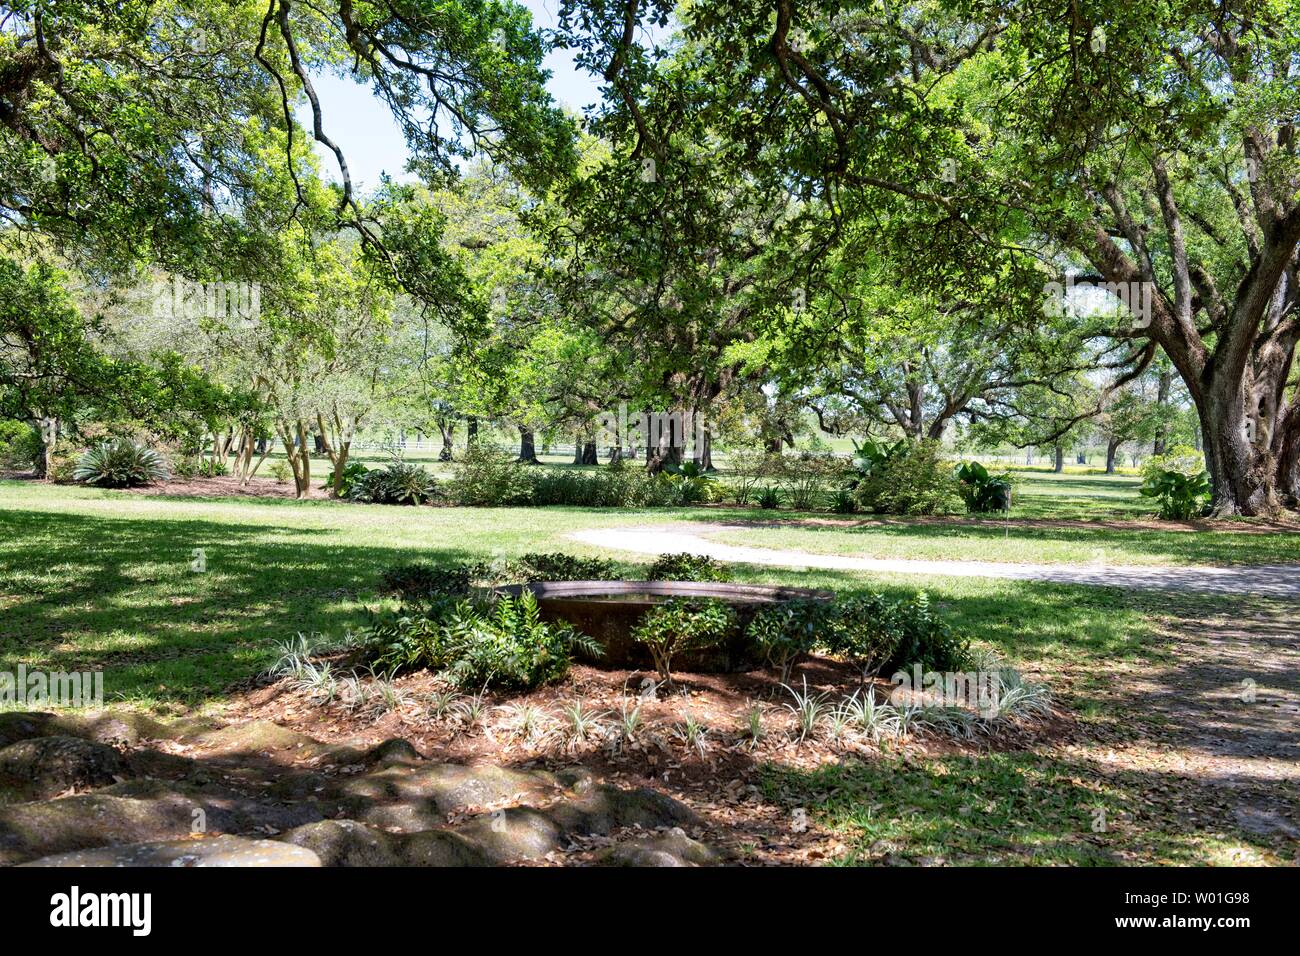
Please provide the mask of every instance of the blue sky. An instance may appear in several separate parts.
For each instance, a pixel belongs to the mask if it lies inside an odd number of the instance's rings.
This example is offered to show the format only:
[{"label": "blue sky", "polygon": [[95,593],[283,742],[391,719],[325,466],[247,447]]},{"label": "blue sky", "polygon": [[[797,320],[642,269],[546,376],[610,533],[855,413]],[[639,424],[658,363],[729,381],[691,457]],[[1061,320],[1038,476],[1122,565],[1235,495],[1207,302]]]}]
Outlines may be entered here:
[{"label": "blue sky", "polygon": [[[354,183],[361,191],[376,186],[385,171],[395,178],[400,178],[408,154],[403,137],[386,107],[371,94],[369,87],[330,74],[313,78],[325,118],[325,132],[341,147],[348,162]],[[544,65],[553,73],[547,87],[560,105],[577,110],[598,101],[598,85],[593,77],[575,67],[569,51],[558,50],[551,53]],[[553,27],[560,0],[518,0],[532,12],[535,24],[544,28]],[[318,146],[323,171],[328,178],[337,178],[337,166],[332,156]],[[299,119],[310,126],[310,112],[299,114]]]}]

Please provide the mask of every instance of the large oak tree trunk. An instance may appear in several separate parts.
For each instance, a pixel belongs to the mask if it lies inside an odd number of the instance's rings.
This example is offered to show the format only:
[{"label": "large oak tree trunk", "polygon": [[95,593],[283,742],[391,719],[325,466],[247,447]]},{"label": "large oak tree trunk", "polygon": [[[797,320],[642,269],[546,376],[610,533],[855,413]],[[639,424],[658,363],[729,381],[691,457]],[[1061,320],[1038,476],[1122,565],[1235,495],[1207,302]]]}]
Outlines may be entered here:
[{"label": "large oak tree trunk", "polygon": [[1115,463],[1116,453],[1121,443],[1119,439],[1112,438],[1107,441],[1105,474],[1115,474]]},{"label": "large oak tree trunk", "polygon": [[442,446],[439,456],[439,460],[443,462],[448,462],[453,460],[453,453],[454,422],[439,420],[438,425],[442,439]]},{"label": "large oak tree trunk", "polygon": [[532,464],[538,464],[539,462],[537,457],[534,432],[529,429],[519,428],[520,440],[520,451],[518,460],[523,463]]},{"label": "large oak tree trunk", "polygon": [[707,428],[703,430],[702,437],[693,457],[693,462],[704,471],[716,471],[712,461],[712,448],[711,433]]},{"label": "large oak tree trunk", "polygon": [[1276,464],[1267,446],[1267,423],[1246,416],[1239,397],[1231,393],[1235,390],[1216,382],[1214,387],[1208,388],[1199,403],[1205,458],[1213,489],[1211,512],[1214,516],[1267,515],[1275,513],[1280,507],[1275,485]]},{"label": "large oak tree trunk", "polygon": [[1153,455],[1159,456],[1165,454],[1167,447],[1167,439],[1168,423],[1165,417],[1165,411],[1169,404],[1169,399],[1172,386],[1172,371],[1166,368],[1159,373],[1156,400],[1160,415],[1157,434],[1153,442]]}]

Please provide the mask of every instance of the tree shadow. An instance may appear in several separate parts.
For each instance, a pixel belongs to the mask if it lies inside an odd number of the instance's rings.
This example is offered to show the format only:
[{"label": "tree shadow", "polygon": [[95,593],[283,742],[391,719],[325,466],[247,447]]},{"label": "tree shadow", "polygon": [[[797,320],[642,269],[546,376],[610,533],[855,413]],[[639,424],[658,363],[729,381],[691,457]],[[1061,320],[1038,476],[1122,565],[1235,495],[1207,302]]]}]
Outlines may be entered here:
[{"label": "tree shadow", "polygon": [[[24,546],[0,552],[0,669],[14,670],[19,662],[67,670],[104,670],[106,695],[193,702],[255,672],[266,663],[272,644],[304,631],[338,636],[365,621],[364,603],[375,599],[381,569],[416,557],[409,547],[341,546],[331,542],[329,529],[288,528],[205,519],[110,519],[72,514],[0,511],[0,533]],[[473,551],[439,544],[420,551],[419,558],[456,560],[474,557]]]}]

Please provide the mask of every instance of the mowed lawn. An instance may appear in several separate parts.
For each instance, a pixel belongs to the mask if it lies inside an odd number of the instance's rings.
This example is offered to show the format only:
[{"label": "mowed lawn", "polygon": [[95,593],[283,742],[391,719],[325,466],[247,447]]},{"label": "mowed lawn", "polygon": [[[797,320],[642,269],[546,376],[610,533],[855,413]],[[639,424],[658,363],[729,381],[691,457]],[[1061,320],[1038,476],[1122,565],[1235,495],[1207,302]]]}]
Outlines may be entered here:
[{"label": "mowed lawn", "polygon": [[[103,669],[109,702],[164,714],[198,710],[215,711],[275,658],[274,644],[301,632],[340,635],[364,622],[367,608],[392,603],[375,592],[381,570],[420,558],[478,559],[548,550],[600,554],[563,537],[571,529],[652,523],[734,521],[759,513],[737,509],[630,511],[560,508],[475,509],[390,507],[267,499],[185,499],[8,481],[0,483],[0,668]],[[1218,792],[1193,775],[1112,770],[1100,755],[1144,721],[1144,699],[1116,686],[1116,677],[1178,664],[1177,628],[1235,610],[1230,600],[1016,581],[802,572],[738,566],[737,579],[842,589],[873,587],[894,594],[924,589],[954,628],[1000,649],[1033,680],[1046,682],[1082,733],[1101,742],[1089,749],[1046,747],[973,755],[897,753],[885,746],[879,758],[805,771],[777,764],[763,768],[760,781],[767,802],[804,808],[845,842],[837,862],[1170,863],[1279,862],[1277,842],[1224,822]],[[1092,827],[1099,809],[1118,823],[1101,836]],[[207,571],[190,570],[195,548],[204,550]],[[963,553],[980,557],[984,542],[969,537]],[[1205,803],[1209,811],[1189,816],[1186,807]],[[1187,541],[1209,537],[1208,532],[1183,532]]]},{"label": "mowed lawn", "polygon": [[[1215,523],[1212,530],[1196,522],[1156,522],[1154,502],[1138,494],[1139,477],[1081,472],[1016,471],[1012,510],[1007,514],[924,519],[852,517],[801,523],[787,521],[719,532],[714,539],[724,543],[872,558],[1129,565],[1276,564],[1300,562],[1300,523],[1292,519],[1283,524],[1247,519]],[[772,512],[749,512],[740,521],[762,520]]]},{"label": "mowed lawn", "polygon": [[[258,673],[274,655],[274,644],[301,632],[340,635],[364,622],[367,610],[389,601],[376,591],[383,568],[417,559],[472,560],[558,550],[595,556],[602,551],[565,538],[569,530],[650,523],[728,520],[759,514],[753,509],[672,509],[645,511],[573,508],[418,508],[270,499],[187,499],[26,482],[0,481],[0,667],[104,668],[109,696],[148,707],[219,703],[233,685]],[[947,607],[956,625],[1028,662],[1056,655],[1123,655],[1140,647],[1147,625],[1144,609],[1159,603],[1150,595],[1017,582],[811,572],[740,566],[737,578],[842,589],[875,586],[887,591],[925,590]],[[604,556],[625,561],[630,575],[648,558],[610,552]],[[196,550],[202,549],[206,571],[190,569]]]}]

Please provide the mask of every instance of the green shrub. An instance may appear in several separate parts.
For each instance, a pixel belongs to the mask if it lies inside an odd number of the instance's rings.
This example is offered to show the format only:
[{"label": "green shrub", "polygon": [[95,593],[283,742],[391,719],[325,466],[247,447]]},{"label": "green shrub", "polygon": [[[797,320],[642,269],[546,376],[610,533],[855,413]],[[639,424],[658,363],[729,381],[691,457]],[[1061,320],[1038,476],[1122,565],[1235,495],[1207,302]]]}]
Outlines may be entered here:
[{"label": "green shrub", "polygon": [[898,643],[894,645],[893,656],[886,661],[883,670],[891,672],[919,663],[922,670],[943,671],[962,670],[970,661],[970,640],[958,634],[936,615],[930,603],[930,596],[923,591],[909,601],[900,601],[894,610],[894,623],[898,629]]},{"label": "green shrub", "polygon": [[589,507],[642,507],[668,504],[674,501],[674,490],[667,481],[662,481],[640,469],[612,466],[598,471],[584,471],[576,469],[533,469],[528,475],[531,487],[529,502],[536,505],[563,505]]},{"label": "green shrub", "polygon": [[795,599],[762,608],[754,615],[746,629],[746,636],[763,654],[768,664],[778,670],[782,682],[788,682],[793,665],[822,644],[834,607],[830,602],[807,599]]},{"label": "green shrub", "polygon": [[992,475],[980,462],[973,461],[959,465],[953,473],[959,484],[959,491],[970,513],[986,513],[1010,510],[1012,485],[1009,477]]},{"label": "green shrub", "polygon": [[849,661],[859,672],[864,683],[894,662],[903,639],[903,603],[885,598],[876,592],[860,592],[842,596],[836,600],[832,614],[827,616],[826,626],[821,635],[823,648]]},{"label": "green shrub", "polygon": [[662,473],[662,480],[667,486],[672,505],[687,506],[716,500],[715,478],[694,462],[686,462],[681,464],[668,463]]},{"label": "green shrub", "polygon": [[787,501],[793,509],[806,511],[820,508],[824,505],[828,486],[843,475],[845,466],[831,455],[806,453],[790,458],[781,460],[781,478],[787,493]]},{"label": "green shrub", "polygon": [[422,669],[443,670],[452,659],[444,627],[452,615],[466,601],[443,595],[422,604],[404,606],[396,612],[371,612],[368,622],[359,628],[356,635],[363,659],[375,670],[389,675]]},{"label": "green shrub", "polygon": [[477,690],[488,686],[524,691],[561,678],[568,672],[575,646],[594,656],[602,652],[598,644],[566,625],[542,621],[536,599],[527,592],[516,598],[502,597],[483,605],[447,597],[434,600],[414,613],[405,608],[395,614],[377,615],[361,630],[364,651],[375,669],[391,674],[414,669],[435,669],[457,687]]},{"label": "green shrub", "polygon": [[1211,488],[1207,472],[1202,471],[1192,476],[1176,470],[1162,470],[1149,473],[1139,491],[1142,496],[1155,498],[1159,507],[1159,517],[1168,520],[1183,520],[1207,514],[1211,497]]},{"label": "green shrub", "polygon": [[730,472],[730,487],[735,504],[743,506],[749,504],[751,498],[756,497],[759,482],[772,475],[774,471],[773,456],[764,451],[750,448],[738,448],[727,453],[727,465]]},{"label": "green shrub", "polygon": [[495,686],[511,689],[527,690],[565,677],[571,664],[573,649],[580,646],[587,654],[598,656],[603,651],[596,642],[565,624],[541,621],[538,603],[531,593],[525,592],[517,598],[501,597],[486,612],[465,604],[458,605],[447,621],[445,631],[452,656],[444,672],[451,682],[462,688]]},{"label": "green shrub", "polygon": [[672,599],[656,607],[646,614],[632,631],[632,639],[646,646],[663,683],[671,683],[671,661],[678,653],[716,647],[735,633],[737,626],[736,612],[724,602],[709,599],[699,600]]},{"label": "green shrub", "polygon": [[854,453],[849,462],[850,468],[847,485],[851,489],[856,488],[863,482],[869,479],[880,468],[906,451],[908,444],[907,439],[902,439],[891,445],[885,445],[867,437],[860,443],[854,441]]},{"label": "green shrub", "polygon": [[894,600],[873,592],[858,592],[840,596],[832,602],[800,598],[760,609],[746,629],[746,637],[763,653],[769,665],[779,670],[782,682],[788,682],[792,668],[800,658],[818,649],[851,661],[865,681],[882,672],[891,673],[918,663],[924,670],[960,670],[969,662],[969,641],[954,634],[946,624],[936,616],[924,591],[911,600]]},{"label": "green shrub", "polygon": [[18,470],[28,469],[34,466],[43,454],[43,447],[38,429],[27,423],[0,419],[0,468]]},{"label": "green shrub", "polygon": [[412,562],[387,568],[381,574],[381,583],[383,591],[397,594],[409,600],[439,596],[464,596],[468,594],[477,569],[473,566],[459,562],[440,563],[422,562]]},{"label": "green shrub", "polygon": [[831,510],[838,514],[850,514],[856,512],[857,508],[857,502],[851,490],[844,488],[836,490],[831,499]]},{"label": "green shrub", "polygon": [[55,483],[69,483],[74,481],[79,459],[69,454],[59,452],[53,456],[45,479]]},{"label": "green shrub", "polygon": [[517,563],[526,576],[525,581],[570,581],[593,580],[616,580],[620,574],[612,561],[600,558],[583,558],[561,553],[529,553],[522,556]]},{"label": "green shrub", "polygon": [[291,469],[287,462],[278,459],[271,467],[270,471],[272,476],[277,483],[283,484],[287,482],[291,476]]},{"label": "green shrub", "polygon": [[[346,463],[342,472],[340,486],[338,490],[338,496],[342,498],[352,498],[354,489],[369,473],[369,469],[361,462],[353,460]],[[334,486],[332,472],[325,479],[319,487],[323,490],[333,491]]]},{"label": "green shrub", "polygon": [[780,507],[781,502],[781,498],[779,490],[771,486],[765,486],[761,491],[758,497],[758,503],[761,508],[767,510],[774,510]]},{"label": "green shrub", "polygon": [[120,439],[101,443],[81,456],[72,475],[74,480],[107,488],[122,488],[143,485],[167,479],[167,471],[163,457],[157,452],[127,439]]},{"label": "green shrub", "polygon": [[850,661],[866,681],[882,671],[891,672],[916,663],[929,670],[953,670],[965,665],[968,645],[935,616],[924,592],[911,601],[895,601],[870,591],[842,596],[833,602],[799,599],[764,608],[754,616],[745,634],[763,652],[769,665],[779,670],[782,682],[789,681],[791,668],[802,657],[816,650],[824,650]]},{"label": "green shrub", "polygon": [[176,477],[186,479],[197,477],[205,472],[206,461],[199,455],[185,455],[175,460],[174,458],[172,472]]},{"label": "green shrub", "polygon": [[941,458],[941,448],[936,440],[924,440],[912,443],[872,467],[868,475],[860,480],[856,489],[859,502],[866,508],[881,513],[907,515],[934,515],[951,513],[958,510],[962,503],[958,482],[953,476],[951,467]]},{"label": "green shrub", "polygon": [[532,502],[533,487],[528,468],[509,455],[482,441],[475,441],[468,449],[460,461],[454,466],[453,475],[446,487],[447,496],[453,504],[464,506],[503,506],[527,504]]},{"label": "green shrub", "polygon": [[722,582],[731,580],[731,571],[711,557],[686,553],[661,555],[651,564],[646,573],[646,579],[653,581],[658,580],[700,582]]},{"label": "green shrub", "polygon": [[384,468],[368,471],[356,478],[350,485],[348,497],[352,500],[366,503],[416,505],[427,503],[437,495],[437,485],[432,475],[422,467],[399,461],[394,461]]}]

